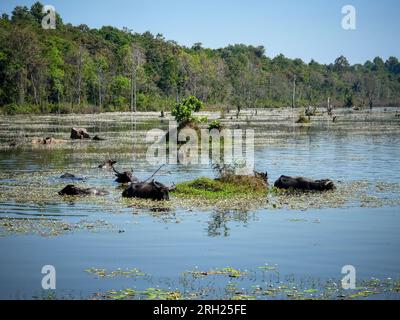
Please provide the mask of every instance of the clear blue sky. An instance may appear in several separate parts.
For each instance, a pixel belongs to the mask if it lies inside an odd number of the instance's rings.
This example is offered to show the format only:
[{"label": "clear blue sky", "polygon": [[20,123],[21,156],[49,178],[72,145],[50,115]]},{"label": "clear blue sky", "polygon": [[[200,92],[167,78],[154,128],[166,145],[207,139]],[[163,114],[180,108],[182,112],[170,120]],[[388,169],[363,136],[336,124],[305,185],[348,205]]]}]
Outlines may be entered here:
[{"label": "clear blue sky", "polygon": [[[84,23],[93,28],[98,28],[104,25],[111,25],[119,28],[127,27],[141,33],[149,31],[154,34],[161,33],[169,40],[174,40],[183,45],[190,46],[196,42],[202,42],[204,47],[217,48],[231,44],[240,43],[265,46],[267,56],[272,57],[280,53],[291,58],[300,58],[307,62],[312,58],[322,63],[329,63],[343,53],[351,63],[362,63],[377,56],[387,59],[391,55],[400,58],[400,0],[281,0],[244,0],[240,1],[236,0],[139,0],[98,0],[94,1],[84,0],[46,0],[41,3],[54,5],[64,21],[76,25]],[[349,3],[357,9],[357,29],[348,31],[341,29],[341,7]],[[10,13],[16,5],[32,5],[36,0],[0,0],[0,13]]]}]

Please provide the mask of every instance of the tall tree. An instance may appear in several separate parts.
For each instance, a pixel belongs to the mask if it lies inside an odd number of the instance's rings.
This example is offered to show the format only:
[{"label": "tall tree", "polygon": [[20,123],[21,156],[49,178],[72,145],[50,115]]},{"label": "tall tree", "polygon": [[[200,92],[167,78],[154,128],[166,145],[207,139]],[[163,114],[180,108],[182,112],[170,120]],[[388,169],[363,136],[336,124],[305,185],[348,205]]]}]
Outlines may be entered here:
[{"label": "tall tree", "polygon": [[131,60],[132,58],[131,65],[132,70],[131,75],[131,112],[137,112],[137,82],[138,70],[141,65],[145,62],[145,58],[143,50],[140,46],[135,43],[132,43],[131,48]]}]

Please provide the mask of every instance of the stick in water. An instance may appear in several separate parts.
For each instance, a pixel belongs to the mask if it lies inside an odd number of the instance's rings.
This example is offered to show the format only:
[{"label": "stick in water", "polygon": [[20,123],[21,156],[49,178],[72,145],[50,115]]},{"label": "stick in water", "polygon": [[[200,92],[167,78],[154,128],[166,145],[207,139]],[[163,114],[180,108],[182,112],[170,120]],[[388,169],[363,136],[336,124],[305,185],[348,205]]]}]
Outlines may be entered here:
[{"label": "stick in water", "polygon": [[160,171],[166,164],[164,164],[160,166],[150,177],[143,181],[143,183],[146,182],[156,175],[156,173]]}]

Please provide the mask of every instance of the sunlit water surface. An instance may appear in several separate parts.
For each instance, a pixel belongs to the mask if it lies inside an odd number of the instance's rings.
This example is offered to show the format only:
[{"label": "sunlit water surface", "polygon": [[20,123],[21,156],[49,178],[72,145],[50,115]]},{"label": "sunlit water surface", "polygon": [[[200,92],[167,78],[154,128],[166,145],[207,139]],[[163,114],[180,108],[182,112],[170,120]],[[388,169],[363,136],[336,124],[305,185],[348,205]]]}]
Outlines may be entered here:
[{"label": "sunlit water surface", "polygon": [[[357,271],[357,279],[386,278],[398,279],[400,275],[400,212],[398,206],[359,207],[310,209],[303,211],[290,209],[237,211],[175,209],[167,212],[154,212],[148,209],[133,208],[118,200],[114,206],[86,201],[67,202],[55,193],[53,199],[39,204],[36,200],[20,202],[16,199],[3,200],[0,204],[0,218],[10,217],[35,219],[48,218],[77,222],[83,219],[90,221],[106,221],[113,227],[63,233],[57,236],[44,236],[28,233],[4,234],[0,239],[0,298],[28,299],[43,294],[41,287],[41,268],[45,265],[54,265],[57,273],[57,297],[89,298],[96,293],[113,289],[158,287],[189,292],[208,287],[212,288],[206,297],[219,298],[226,296],[224,289],[228,283],[235,283],[240,289],[269,282],[291,281],[297,283],[342,278],[341,270],[344,265],[354,265]],[[129,115],[79,116],[4,118],[1,128],[0,172],[2,185],[30,183],[19,178],[31,174],[39,175],[48,184],[67,184],[57,179],[62,172],[70,172],[85,177],[85,184],[105,188],[118,198],[120,192],[111,172],[98,169],[97,165],[110,155],[118,160],[118,169],[132,168],[140,178],[147,178],[157,167],[146,162],[140,151],[134,151],[142,142],[146,129],[167,126],[153,116],[151,121],[145,117],[132,119]],[[290,127],[290,118],[267,122],[273,115],[265,114],[265,126],[260,115],[244,122],[240,126],[254,128],[256,133],[255,168],[261,171],[267,171],[272,182],[282,174],[326,178],[345,182],[358,181],[400,183],[400,123],[358,122],[326,125],[323,119],[310,128]],[[69,142],[65,145],[48,148],[28,147],[7,148],[6,144],[14,137],[51,135],[68,140],[68,129],[74,125],[81,125],[109,140],[102,142]],[[170,165],[159,174],[157,179],[167,184],[192,179],[198,176],[215,176],[209,165]],[[226,267],[250,271],[250,276],[234,279],[223,277],[206,277],[187,282],[181,272],[197,269],[204,271]],[[112,270],[130,268],[138,268],[149,276],[129,278],[122,277],[100,278],[84,271],[90,267]],[[276,268],[274,272],[260,272],[259,267],[267,264]],[[226,123],[235,127],[235,118]],[[386,197],[399,196],[389,192]],[[38,188],[37,193],[46,192]],[[286,126],[279,127],[279,121]]]}]

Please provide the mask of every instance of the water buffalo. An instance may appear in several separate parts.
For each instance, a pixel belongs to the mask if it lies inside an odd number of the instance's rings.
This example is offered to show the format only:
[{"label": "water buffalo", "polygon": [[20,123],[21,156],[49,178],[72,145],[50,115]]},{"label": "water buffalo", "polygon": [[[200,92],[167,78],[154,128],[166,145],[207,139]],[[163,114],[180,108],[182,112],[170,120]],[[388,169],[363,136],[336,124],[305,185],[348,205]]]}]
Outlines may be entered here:
[{"label": "water buffalo", "polygon": [[169,200],[169,192],[171,189],[163,184],[153,180],[149,182],[143,182],[133,183],[127,188],[123,191],[122,196],[128,198],[139,198],[157,200]]},{"label": "water buffalo", "polygon": [[320,191],[329,190],[335,189],[335,186],[332,180],[328,179],[318,180],[313,180],[308,178],[300,177],[292,177],[283,175],[275,182],[274,186],[278,188],[287,189],[291,188],[305,190],[316,190]]},{"label": "water buffalo", "polygon": [[70,173],[66,173],[62,175],[61,174],[60,179],[68,179],[78,181],[82,181],[83,179],[83,178],[75,176],[75,175]]},{"label": "water buffalo", "polygon": [[90,136],[85,128],[71,128],[71,133],[70,138],[73,139],[90,139]]},{"label": "water buffalo", "polygon": [[123,183],[139,182],[139,180],[133,175],[131,171],[127,171],[123,172],[122,173],[118,171],[112,166],[112,168],[115,173],[115,175],[117,178],[115,181],[118,183]]},{"label": "water buffalo", "polygon": [[95,188],[81,188],[77,187],[74,185],[67,185],[65,188],[58,192],[58,194],[64,196],[64,195],[73,196],[75,196],[96,195],[101,196],[109,194],[107,191]]},{"label": "water buffalo", "polygon": [[118,161],[110,160],[112,159],[108,160],[98,166],[98,168],[105,169],[112,169],[114,164],[118,163],[116,162]]}]

